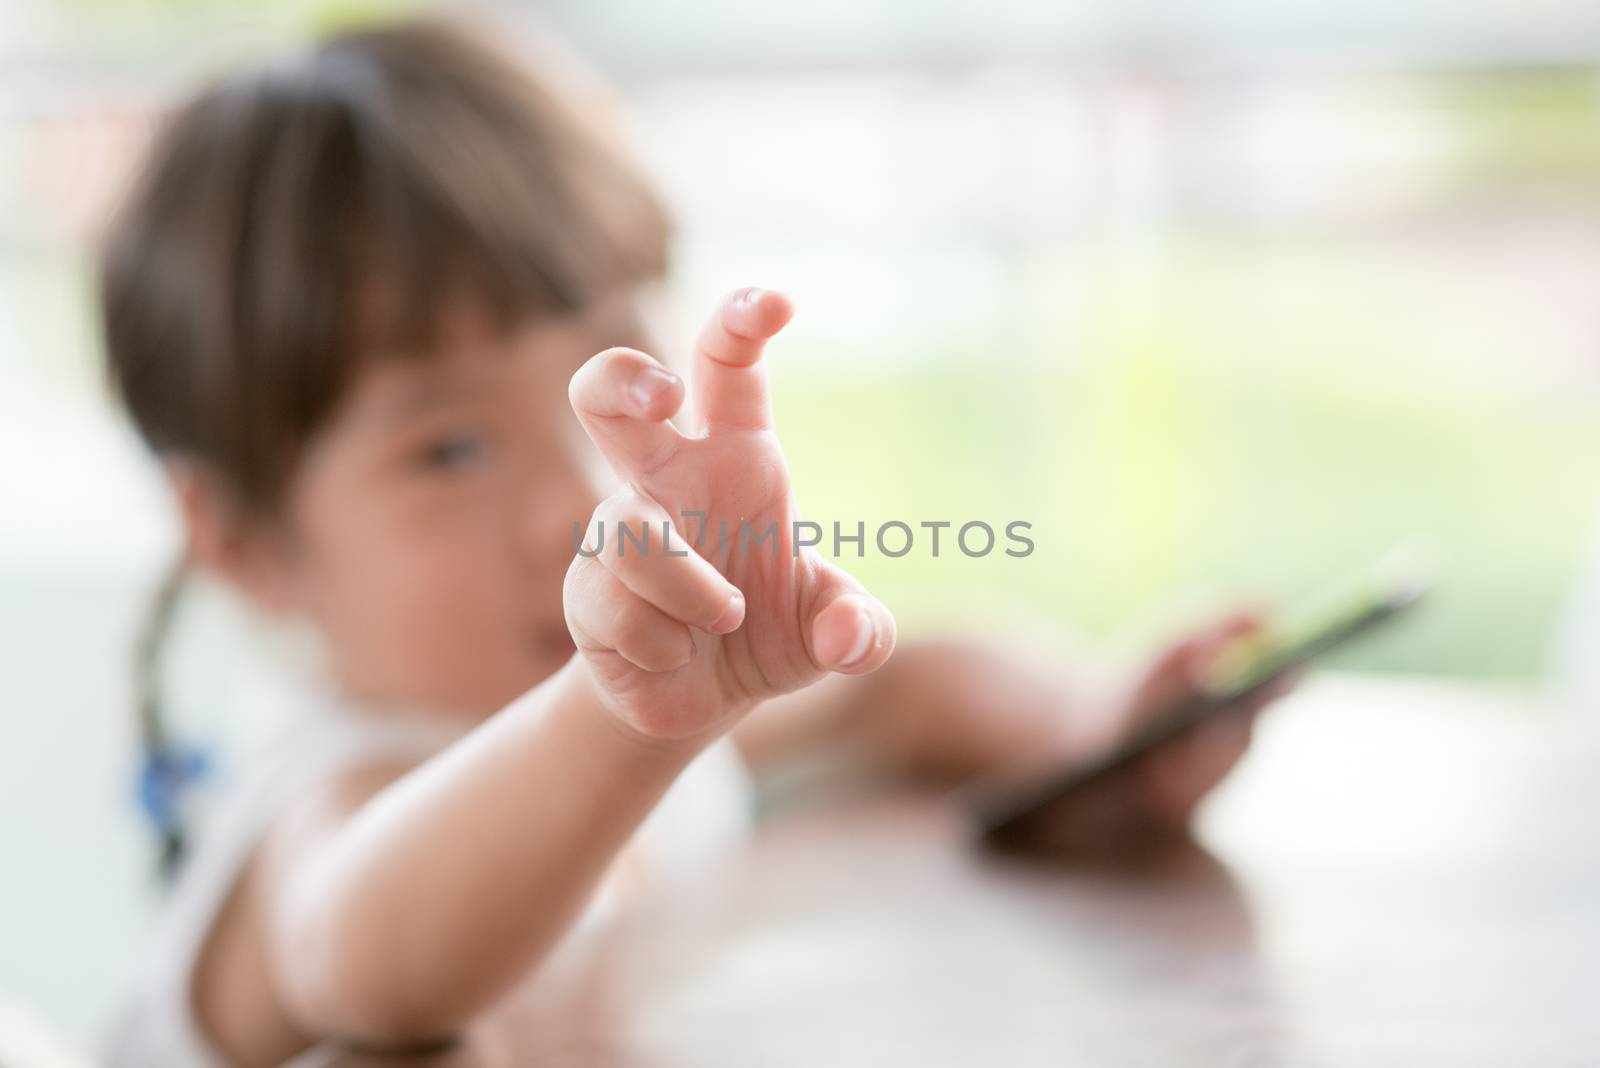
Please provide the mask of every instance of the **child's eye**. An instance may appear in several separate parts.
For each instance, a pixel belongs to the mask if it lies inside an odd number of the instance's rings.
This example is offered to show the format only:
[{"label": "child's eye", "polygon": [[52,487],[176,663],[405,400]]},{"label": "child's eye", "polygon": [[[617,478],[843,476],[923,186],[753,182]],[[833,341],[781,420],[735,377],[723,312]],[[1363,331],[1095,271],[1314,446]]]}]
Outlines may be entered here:
[{"label": "child's eye", "polygon": [[449,470],[469,466],[481,460],[487,450],[487,443],[482,435],[469,432],[459,432],[445,435],[431,441],[421,449],[418,458],[420,464],[423,468]]}]

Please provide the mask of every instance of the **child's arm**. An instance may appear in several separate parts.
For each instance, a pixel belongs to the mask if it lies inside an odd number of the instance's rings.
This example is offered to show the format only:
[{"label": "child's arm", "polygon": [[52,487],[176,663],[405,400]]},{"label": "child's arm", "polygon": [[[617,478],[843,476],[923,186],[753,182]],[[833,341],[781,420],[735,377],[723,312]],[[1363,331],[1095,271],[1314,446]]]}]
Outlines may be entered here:
[{"label": "child's arm", "polygon": [[[691,378],[694,437],[682,435],[669,420],[686,399],[684,384],[640,351],[613,348],[590,359],[571,381],[571,402],[586,431],[626,483],[595,510],[584,548],[570,566],[564,590],[565,617],[580,653],[563,670],[459,743],[360,804],[306,805],[270,840],[265,858],[267,940],[279,999],[298,1030],[382,1040],[413,1039],[453,1031],[491,1003],[542,956],[579,910],[609,861],[691,757],[765,699],[803,688],[834,672],[863,675],[883,665],[894,647],[894,622],[887,609],[848,575],[792,540],[797,509],[772,423],[762,348],[793,314],[784,296],[751,289],[730,295],[699,337]],[[619,553],[618,523],[654,539]],[[661,544],[663,522],[675,527],[672,545]]]},{"label": "child's arm", "polygon": [[366,799],[339,782],[296,806],[270,837],[262,861],[271,896],[268,939],[279,995],[296,1026],[314,1034],[338,1034],[380,1041],[406,1041],[448,1034],[490,1003],[552,946],[582,908],[615,854],[700,747],[700,742],[648,738],[618,723],[608,714],[583,662],[579,658],[444,752]]}]

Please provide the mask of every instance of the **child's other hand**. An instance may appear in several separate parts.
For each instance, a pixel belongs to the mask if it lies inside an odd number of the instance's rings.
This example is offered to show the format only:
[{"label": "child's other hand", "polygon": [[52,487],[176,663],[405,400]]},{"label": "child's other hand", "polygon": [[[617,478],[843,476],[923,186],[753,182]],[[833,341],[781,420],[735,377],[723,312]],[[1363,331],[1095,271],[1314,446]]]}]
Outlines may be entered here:
[{"label": "child's other hand", "polygon": [[[807,686],[830,671],[862,675],[883,665],[895,645],[895,624],[891,613],[857,581],[808,547],[795,551],[793,523],[799,518],[787,466],[773,426],[763,347],[792,318],[793,306],[782,293],[747,288],[728,295],[698,337],[690,371],[691,437],[668,421],[685,402],[686,385],[647,354],[618,347],[593,356],[571,379],[570,400],[585,430],[626,484],[599,505],[565,580],[564,603],[568,629],[611,711],[627,726],[653,739],[689,739],[714,735],[762,700]],[[663,545],[664,522],[672,525],[671,545]],[[621,526],[632,536],[618,553]]]},{"label": "child's other hand", "polygon": [[[1027,781],[1094,758],[1201,688],[1200,676],[1227,642],[1261,627],[1255,613],[1236,612],[1193,632],[1158,652],[1121,684],[1107,688],[1085,667],[1063,669],[1064,652],[1046,646],[953,638],[909,643],[886,672],[874,677],[860,722],[866,749],[889,766],[942,789],[983,779]],[[1262,707],[1286,693],[1292,684],[1286,681],[1250,697],[1237,708],[1167,742],[1140,759],[1059,801],[1034,821],[1026,843],[1047,850],[1117,851],[1183,835],[1199,802],[1225,777],[1247,750],[1254,718]]]},{"label": "child's other hand", "polygon": [[[1240,701],[1239,705],[1164,742],[1139,759],[1059,804],[1048,820],[1043,844],[1059,847],[1121,850],[1142,841],[1186,835],[1196,807],[1229,773],[1248,750],[1255,718],[1262,708],[1288,693],[1295,681],[1287,677]],[[1182,701],[1202,693],[1204,674],[1227,643],[1261,628],[1262,619],[1252,612],[1236,612],[1166,647],[1140,672],[1114,712],[1118,737],[1132,734]]]},{"label": "child's other hand", "polygon": [[[1186,825],[1199,802],[1222,781],[1248,750],[1255,719],[1261,709],[1290,692],[1294,680],[1285,678],[1241,700],[1236,708],[1181,734],[1151,751],[1133,767],[1142,804],[1157,819],[1175,828]],[[1183,700],[1202,695],[1204,674],[1227,643],[1259,630],[1264,621],[1253,612],[1236,612],[1168,646],[1154,658],[1133,687],[1121,713],[1124,733],[1131,733]]]}]

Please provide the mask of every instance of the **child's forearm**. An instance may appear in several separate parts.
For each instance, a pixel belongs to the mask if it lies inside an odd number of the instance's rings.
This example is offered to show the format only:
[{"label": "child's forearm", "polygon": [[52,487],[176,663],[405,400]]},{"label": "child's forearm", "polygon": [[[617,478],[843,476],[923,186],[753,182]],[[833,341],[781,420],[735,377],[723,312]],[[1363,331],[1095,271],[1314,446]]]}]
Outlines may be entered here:
[{"label": "child's forearm", "polygon": [[868,773],[904,774],[946,785],[1037,755],[1045,760],[1092,748],[1093,718],[1084,711],[1092,702],[1059,664],[1019,643],[950,636],[902,642],[891,660],[871,676],[829,678],[815,686],[767,702],[732,733],[746,759],[760,772],[781,767],[786,762],[828,752],[852,757]]},{"label": "child's forearm", "polygon": [[617,722],[600,706],[586,667],[576,658],[561,671],[445,752],[380,791],[296,865],[296,873],[282,881],[269,919],[282,996],[300,1027],[390,1041],[449,1034],[490,1004],[554,945],[585,904],[615,854],[702,745],[648,740]]},{"label": "child's forearm", "polygon": [[892,658],[883,668],[869,676],[830,675],[812,686],[766,701],[732,730],[731,735],[745,763],[759,775],[777,771],[789,763],[811,759],[823,753],[833,758],[855,752],[864,733],[862,719],[876,707],[874,696],[881,691],[880,678],[893,672],[895,662]]}]

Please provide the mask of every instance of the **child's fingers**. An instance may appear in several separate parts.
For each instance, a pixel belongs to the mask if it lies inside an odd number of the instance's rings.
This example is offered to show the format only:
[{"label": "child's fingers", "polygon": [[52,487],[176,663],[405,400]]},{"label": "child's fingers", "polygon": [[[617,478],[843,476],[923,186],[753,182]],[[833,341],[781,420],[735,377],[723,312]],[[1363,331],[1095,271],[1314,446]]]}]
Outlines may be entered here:
[{"label": "child's fingers", "polygon": [[1233,642],[1260,630],[1264,623],[1262,616],[1254,611],[1238,610],[1213,622],[1191,636],[1188,660],[1189,681],[1194,689],[1204,689],[1207,672],[1212,669],[1220,654]]},{"label": "child's fingers", "polygon": [[1239,714],[1222,718],[1199,726],[1153,751],[1141,761],[1140,774],[1149,801],[1159,810],[1175,819],[1183,819],[1234,767],[1249,747],[1253,723],[1253,715]]},{"label": "child's fingers", "polygon": [[588,435],[623,478],[651,473],[671,459],[684,438],[668,420],[681,406],[684,394],[682,381],[645,353],[621,347],[606,350],[590,358],[574,375],[569,384],[569,401]]},{"label": "child's fingers", "polygon": [[1204,689],[1206,673],[1228,643],[1258,630],[1263,624],[1262,616],[1255,611],[1243,610],[1232,613],[1164,648],[1148,666],[1135,690],[1132,706],[1153,714]]},{"label": "child's fingers", "polygon": [[1175,703],[1191,695],[1193,691],[1192,680],[1195,670],[1195,664],[1203,649],[1203,638],[1192,637],[1174,643],[1162,649],[1143,671],[1128,701],[1135,722],[1161,713]]},{"label": "child's fingers", "polygon": [[690,376],[696,432],[702,433],[722,428],[760,430],[772,427],[772,413],[767,374],[762,355],[766,341],[785,326],[794,313],[791,301],[780,292],[752,288],[734,291],[724,298],[698,337]]},{"label": "child's fingers", "polygon": [[1263,610],[1253,607],[1243,607],[1226,614],[1207,627],[1205,633],[1222,642],[1249,634],[1262,628],[1266,623],[1266,615]]},{"label": "child's fingers", "polygon": [[578,557],[569,571],[564,596],[565,619],[575,644],[584,651],[613,650],[636,667],[649,672],[667,672],[685,665],[693,654],[693,639],[686,625],[670,617],[629,590],[616,576],[592,559]]},{"label": "child's fingers", "polygon": [[836,599],[813,619],[812,644],[819,665],[829,670],[850,675],[866,674],[879,668],[892,653],[894,642],[894,621],[886,608],[874,598],[862,595],[850,595]]},{"label": "child's fingers", "polygon": [[1283,674],[1263,688],[1255,700],[1256,710],[1283,699],[1293,693],[1301,685],[1305,671],[1296,669]]},{"label": "child's fingers", "polygon": [[896,625],[893,615],[883,603],[865,591],[855,579],[830,564],[822,563],[814,574],[817,583],[809,635],[813,660],[823,669],[851,675],[868,674],[884,664],[893,652],[896,639]]},{"label": "child's fingers", "polygon": [[585,553],[596,553],[593,557],[634,593],[674,619],[717,635],[735,630],[744,618],[743,594],[696,551],[677,528],[672,526],[670,541],[665,534],[671,522],[665,511],[626,485],[596,507],[583,543]]}]

